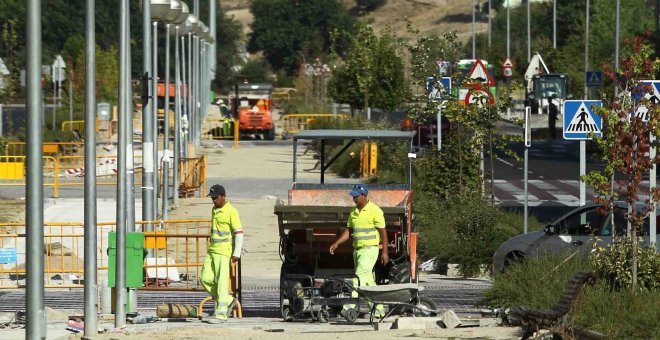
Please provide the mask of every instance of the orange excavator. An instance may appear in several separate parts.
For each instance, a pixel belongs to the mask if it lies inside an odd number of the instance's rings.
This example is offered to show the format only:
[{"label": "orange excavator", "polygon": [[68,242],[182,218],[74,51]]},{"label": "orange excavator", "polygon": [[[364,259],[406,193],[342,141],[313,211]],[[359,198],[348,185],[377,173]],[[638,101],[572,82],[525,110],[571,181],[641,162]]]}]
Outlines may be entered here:
[{"label": "orange excavator", "polygon": [[235,90],[234,97],[230,100],[234,117],[238,121],[239,127],[240,134],[257,134],[261,135],[262,139],[274,140],[275,136],[275,129],[271,112],[273,86],[269,84],[244,83],[235,85]]}]

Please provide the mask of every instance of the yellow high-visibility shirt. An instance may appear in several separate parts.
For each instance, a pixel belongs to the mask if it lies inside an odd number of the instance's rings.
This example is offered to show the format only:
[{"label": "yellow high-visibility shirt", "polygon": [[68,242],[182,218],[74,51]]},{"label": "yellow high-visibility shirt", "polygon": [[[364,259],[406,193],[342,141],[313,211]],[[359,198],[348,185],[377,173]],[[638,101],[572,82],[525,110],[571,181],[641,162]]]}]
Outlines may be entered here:
[{"label": "yellow high-visibility shirt", "polygon": [[227,256],[231,256],[233,252],[233,234],[237,231],[243,231],[238,212],[228,201],[222,208],[212,208],[212,223],[210,241],[208,248],[209,253],[219,254]]},{"label": "yellow high-visibility shirt", "polygon": [[385,228],[384,212],[375,204],[370,201],[360,210],[356,207],[354,207],[350,214],[348,219],[347,228],[352,229],[353,247],[356,249],[365,246],[375,246],[379,245],[380,239],[380,235],[377,228]]}]

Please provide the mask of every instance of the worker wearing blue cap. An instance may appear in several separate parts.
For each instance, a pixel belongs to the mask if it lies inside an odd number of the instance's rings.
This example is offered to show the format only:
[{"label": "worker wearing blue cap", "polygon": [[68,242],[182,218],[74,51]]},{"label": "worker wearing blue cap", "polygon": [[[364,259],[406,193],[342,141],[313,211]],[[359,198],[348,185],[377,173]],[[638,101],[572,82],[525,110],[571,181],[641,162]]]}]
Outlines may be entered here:
[{"label": "worker wearing blue cap", "polygon": [[[388,240],[385,225],[384,213],[378,206],[369,200],[368,195],[368,190],[364,184],[358,184],[353,187],[349,194],[352,196],[356,206],[352,210],[348,218],[347,227],[340,236],[330,247],[330,254],[334,254],[338,246],[346,241],[352,236],[353,253],[353,257],[355,269],[355,274],[359,280],[359,284],[365,286],[376,286],[373,269],[380,256],[381,263],[385,265],[389,262],[388,251]],[[380,305],[376,307],[375,316],[383,316],[383,310]],[[346,305],[345,308],[354,308],[354,306]],[[353,292],[353,296],[357,298],[357,292]],[[354,279],[355,286],[358,283]]]}]

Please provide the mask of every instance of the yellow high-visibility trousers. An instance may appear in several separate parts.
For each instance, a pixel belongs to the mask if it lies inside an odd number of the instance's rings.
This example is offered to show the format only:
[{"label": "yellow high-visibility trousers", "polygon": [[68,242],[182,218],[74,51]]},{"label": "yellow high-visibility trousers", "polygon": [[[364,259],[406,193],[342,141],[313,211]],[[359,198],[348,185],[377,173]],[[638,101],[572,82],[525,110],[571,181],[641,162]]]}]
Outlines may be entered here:
[{"label": "yellow high-visibility trousers", "polygon": [[[376,263],[379,257],[379,250],[378,246],[368,246],[356,249],[353,251],[353,257],[355,269],[355,273],[357,279],[353,279],[353,287],[358,288],[358,278],[360,287],[361,286],[376,286],[373,270]],[[383,305],[377,305],[376,307],[375,316],[383,316]],[[358,297],[358,293],[353,290],[352,295],[353,299]],[[345,305],[344,308],[355,308],[355,305],[349,304],[351,305]],[[371,309],[372,305],[368,303],[369,308]]]},{"label": "yellow high-visibility trousers", "polygon": [[230,264],[231,258],[220,254],[208,253],[205,259],[201,272],[200,281],[204,288],[213,298],[215,302],[215,317],[219,319],[227,319],[228,315],[228,306],[233,301],[233,297],[229,294],[230,278],[230,272],[231,268]]}]

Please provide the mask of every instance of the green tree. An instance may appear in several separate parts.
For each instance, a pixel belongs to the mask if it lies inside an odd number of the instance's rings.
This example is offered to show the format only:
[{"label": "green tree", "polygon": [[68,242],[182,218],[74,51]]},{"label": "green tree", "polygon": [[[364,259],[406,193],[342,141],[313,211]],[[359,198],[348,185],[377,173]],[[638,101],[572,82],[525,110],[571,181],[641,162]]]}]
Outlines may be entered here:
[{"label": "green tree", "polygon": [[[265,58],[275,70],[286,70],[291,73],[295,72],[303,60],[311,60],[329,52],[332,44],[331,32],[336,30],[352,32],[354,20],[346,13],[338,0],[307,0],[303,1],[279,0],[254,0],[250,8],[255,20],[251,24],[252,31],[248,45],[248,52],[263,52]],[[337,43],[345,48],[347,40],[343,39]]]},{"label": "green tree", "polygon": [[17,95],[19,90],[19,77],[20,71],[19,62],[20,56],[17,54],[18,40],[16,29],[16,23],[14,20],[10,20],[3,24],[1,33],[2,47],[5,51],[4,60],[5,65],[10,73],[7,77],[0,75],[4,84],[4,88],[0,92],[0,103],[4,103],[8,99]]},{"label": "green tree", "polygon": [[[626,80],[621,84],[623,96],[615,97],[605,97],[606,106],[596,111],[603,119],[603,137],[595,139],[601,151],[599,158],[606,163],[606,167],[599,171],[592,171],[583,179],[594,188],[598,196],[595,200],[605,205],[607,213],[612,211],[614,202],[623,198],[631,207],[636,207],[639,200],[640,186],[644,176],[660,159],[657,155],[653,160],[645,154],[641,146],[649,144],[657,148],[660,144],[650,136],[660,136],[660,106],[645,95],[654,93],[651,86],[645,86],[639,81],[652,78],[660,69],[660,60],[652,60],[653,49],[647,42],[649,35],[637,37],[630,41],[631,52],[621,60],[621,69],[616,70],[608,66],[607,75],[613,80],[620,75]],[[644,207],[640,210],[634,208],[627,215],[627,219],[631,226],[632,254],[632,264],[631,273],[633,290],[637,290],[637,264],[638,244],[637,235],[644,218],[648,213],[655,210],[654,202],[660,201],[660,188],[655,187],[650,192],[650,199],[644,200]],[[640,116],[631,117],[631,112],[636,112],[641,104],[648,109],[650,119],[645,123]],[[624,177],[620,186],[615,186],[613,182],[615,173]],[[631,100],[631,93],[633,99],[638,96],[641,100]]]},{"label": "green tree", "polygon": [[358,29],[357,34],[352,38],[348,56],[345,62],[336,67],[332,72],[332,76],[328,84],[329,93],[337,102],[348,103],[353,108],[363,107],[365,111],[370,107],[376,107],[390,111],[400,106],[408,94],[408,87],[405,80],[404,71],[404,63],[401,56],[403,46],[399,39],[390,32],[385,32],[380,37],[376,35],[371,27],[364,25]]}]

